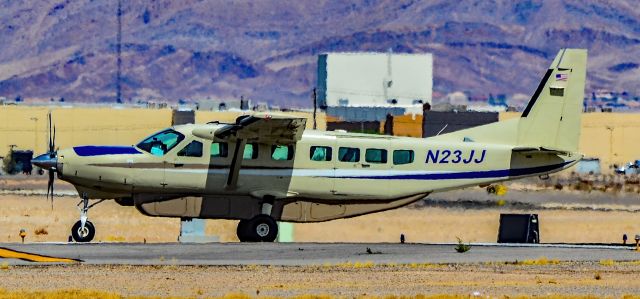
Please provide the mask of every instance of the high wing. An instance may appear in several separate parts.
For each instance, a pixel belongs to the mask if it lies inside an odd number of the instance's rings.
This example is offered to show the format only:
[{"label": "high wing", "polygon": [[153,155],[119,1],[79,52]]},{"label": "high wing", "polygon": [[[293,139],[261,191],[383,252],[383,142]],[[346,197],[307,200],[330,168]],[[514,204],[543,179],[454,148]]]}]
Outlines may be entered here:
[{"label": "high wing", "polygon": [[233,140],[242,139],[260,143],[283,144],[290,144],[300,140],[306,125],[306,118],[266,113],[261,113],[250,115],[244,115],[237,118],[235,124],[212,124],[194,129],[193,134],[199,137],[212,140],[216,139],[225,140]]},{"label": "high wing", "polygon": [[197,128],[192,131],[193,135],[210,140],[214,140],[231,141],[235,142],[235,146],[225,188],[228,190],[236,188],[239,175],[243,160],[243,150],[247,142],[253,142],[267,144],[289,145],[295,143],[301,139],[306,123],[306,119],[282,115],[263,113],[258,114],[246,115],[237,118],[235,124],[225,124],[213,123],[203,126]]}]

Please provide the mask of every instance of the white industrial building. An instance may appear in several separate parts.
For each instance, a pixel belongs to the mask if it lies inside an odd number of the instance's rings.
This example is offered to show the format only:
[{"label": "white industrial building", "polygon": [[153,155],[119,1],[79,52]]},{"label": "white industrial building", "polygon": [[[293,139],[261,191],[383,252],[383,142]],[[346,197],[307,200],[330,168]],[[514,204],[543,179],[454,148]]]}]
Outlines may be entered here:
[{"label": "white industrial building", "polygon": [[329,53],[319,55],[318,60],[317,78],[318,94],[318,105],[322,107],[372,107],[392,109],[396,112],[400,108],[407,113],[422,113],[422,107],[425,102],[431,104],[432,98],[433,74],[433,59],[432,54],[355,53]]}]

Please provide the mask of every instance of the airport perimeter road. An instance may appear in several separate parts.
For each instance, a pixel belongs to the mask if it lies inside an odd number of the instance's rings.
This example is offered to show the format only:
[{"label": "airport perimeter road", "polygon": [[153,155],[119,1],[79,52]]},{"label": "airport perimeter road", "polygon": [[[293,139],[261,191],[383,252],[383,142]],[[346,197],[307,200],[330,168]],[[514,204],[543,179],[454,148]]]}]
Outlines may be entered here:
[{"label": "airport perimeter road", "polygon": [[[442,245],[428,244],[359,244],[271,243],[181,244],[177,243],[161,244],[93,243],[91,244],[0,244],[0,247],[25,252],[55,257],[79,259],[88,264],[174,265],[319,265],[355,262],[392,263],[461,263],[523,261],[529,259],[537,259],[543,257],[565,261],[636,260],[640,260],[640,253],[629,248],[597,246],[528,246],[474,245],[468,253],[456,253],[453,244]],[[17,259],[0,259],[11,264],[35,264],[30,262]],[[371,253],[366,252],[368,247]]]}]

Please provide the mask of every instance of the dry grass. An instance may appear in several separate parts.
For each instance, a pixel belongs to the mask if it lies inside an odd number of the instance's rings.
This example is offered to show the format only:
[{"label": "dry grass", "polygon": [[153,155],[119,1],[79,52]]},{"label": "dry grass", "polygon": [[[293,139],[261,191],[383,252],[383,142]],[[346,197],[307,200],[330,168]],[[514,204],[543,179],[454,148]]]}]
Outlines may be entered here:
[{"label": "dry grass", "polygon": [[116,236],[110,235],[105,238],[105,241],[110,242],[125,242],[126,240],[126,238],[122,236]]},{"label": "dry grass", "polygon": [[10,291],[0,290],[0,299],[39,299],[43,298],[54,299],[67,299],[65,298],[74,299],[79,298],[116,299],[124,298],[123,296],[116,294],[106,292],[86,290],[70,290],[48,291]]},{"label": "dry grass", "polygon": [[[541,242],[579,242],[610,243],[621,242],[623,234],[632,235],[640,231],[640,224],[635,213],[626,212],[552,210],[533,211],[525,210],[512,210],[497,207],[484,209],[426,208],[422,209],[404,208],[354,218],[318,223],[294,224],[295,240],[302,242],[399,242],[401,234],[405,234],[407,242],[456,242],[456,235],[468,242],[496,242],[500,213],[538,213],[541,221]],[[48,234],[29,234],[25,242],[54,242],[67,241],[70,227],[77,221],[76,197],[55,198],[53,211],[48,201],[39,196],[0,195],[0,218],[3,224],[0,228],[0,242],[21,242],[18,233],[21,227],[31,232],[44,227]],[[97,228],[96,241],[123,242],[175,242],[179,234],[179,219],[142,216],[134,207],[123,207],[110,200],[93,208],[89,213],[90,219]],[[235,234],[237,221],[225,220],[207,220],[206,234],[219,236],[222,242],[237,242]]]},{"label": "dry grass", "polygon": [[[101,299],[120,299],[129,298],[150,299],[163,298],[167,299],[174,298],[195,298],[193,297],[170,297],[148,296],[123,296],[118,294],[107,292],[88,290],[68,290],[46,291],[6,291],[0,289],[0,299],[39,299],[43,298],[54,299],[82,299],[86,298]],[[252,296],[242,293],[230,293],[219,297],[202,297],[202,293],[197,296],[203,298],[230,299],[251,299],[255,298],[272,299],[284,298],[289,299],[323,299],[346,298],[342,296],[336,296],[325,294],[305,294],[288,297],[266,296]],[[410,296],[398,296],[394,295],[378,296],[374,296],[364,294],[354,298],[363,299],[466,299],[476,297],[484,297],[479,294],[463,295],[425,295],[421,294]],[[530,298],[545,299],[591,299],[600,297],[587,295],[583,296],[551,295],[535,296],[503,296],[498,298],[509,298],[526,299]],[[640,298],[640,297],[630,295],[622,297],[626,299]]]},{"label": "dry grass", "polygon": [[640,232],[640,222],[636,221],[638,214],[630,212],[613,212],[578,210],[518,210],[499,208],[469,209],[429,207],[421,209],[405,208],[347,219],[342,219],[320,223],[295,224],[295,240],[302,242],[399,242],[401,234],[405,234],[407,242],[444,242],[457,243],[456,235],[468,242],[496,242],[500,213],[538,213],[540,221],[540,241],[544,243],[622,243],[622,234],[633,235]]},{"label": "dry grass", "polygon": [[[338,269],[360,269],[391,270],[414,269],[423,269],[430,268],[447,267],[449,264],[427,263],[385,263],[377,264],[371,261],[367,261],[361,262],[362,261],[353,262],[349,261],[347,262],[334,264],[326,263],[320,267],[316,266],[306,266],[300,268],[319,269],[331,271]],[[269,267],[267,266],[257,266],[260,267]]]},{"label": "dry grass", "polygon": [[606,259],[608,260],[600,260],[599,264],[603,266],[614,266],[616,263],[617,262],[611,259]]},{"label": "dry grass", "polygon": [[[305,267],[268,266],[104,266],[79,265],[73,266],[28,267],[16,266],[0,280],[0,287],[13,292],[0,292],[0,298],[37,298],[36,294],[45,294],[40,297],[66,298],[75,296],[73,292],[85,292],[75,297],[109,298],[114,294],[125,296],[161,296],[165,297],[192,296],[204,298],[312,298],[321,294],[328,294],[343,298],[392,298],[386,295],[393,295],[397,298],[468,298],[478,291],[482,297],[501,298],[508,296],[515,298],[522,294],[545,298],[589,298],[581,295],[620,297],[626,294],[640,294],[640,273],[635,265],[619,265],[613,268],[591,263],[579,263],[569,262],[556,265],[537,262],[528,267],[500,264],[485,265],[479,264],[453,264],[439,265],[425,264],[391,265],[362,262],[358,264]],[[73,277],[95,277],[88,280],[78,280]],[[600,273],[602,279],[597,279],[595,273]],[[444,297],[438,294],[450,294],[454,296]],[[549,294],[562,294],[562,296],[549,296]],[[92,291],[93,296],[84,296]],[[86,291],[73,291],[81,288]]]},{"label": "dry grass", "polygon": [[517,261],[512,264],[530,266],[536,266],[553,265],[557,265],[561,263],[559,260],[555,259],[549,259],[545,257],[541,257],[537,259],[529,259],[521,261]]}]

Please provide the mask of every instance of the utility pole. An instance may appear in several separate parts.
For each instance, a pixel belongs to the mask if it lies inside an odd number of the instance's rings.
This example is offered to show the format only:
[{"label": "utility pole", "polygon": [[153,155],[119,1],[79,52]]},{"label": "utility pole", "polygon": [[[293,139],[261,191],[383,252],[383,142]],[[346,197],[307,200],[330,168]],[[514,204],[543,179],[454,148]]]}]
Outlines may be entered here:
[{"label": "utility pole", "polygon": [[317,115],[317,95],[316,88],[314,88],[313,91],[313,129],[316,130],[317,128],[317,123],[316,119]]},{"label": "utility pole", "polygon": [[37,126],[38,118],[36,117],[31,117],[30,120],[34,121],[34,142],[33,151],[34,153],[38,153],[37,146],[38,142],[38,135]]},{"label": "utility pole", "polygon": [[122,31],[122,22],[121,18],[122,14],[122,0],[118,0],[117,15],[117,41],[116,45],[117,65],[116,91],[116,97],[117,103],[122,103],[121,80],[121,70],[122,64],[121,53]]},{"label": "utility pole", "polygon": [[606,129],[609,130],[609,152],[609,164],[610,166],[613,165],[613,133],[614,127],[610,126],[606,126]]}]

